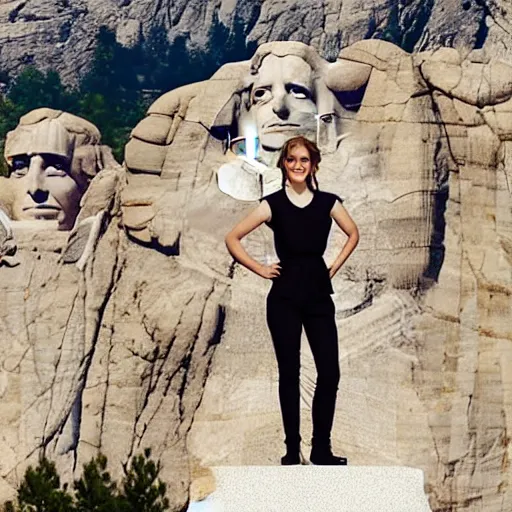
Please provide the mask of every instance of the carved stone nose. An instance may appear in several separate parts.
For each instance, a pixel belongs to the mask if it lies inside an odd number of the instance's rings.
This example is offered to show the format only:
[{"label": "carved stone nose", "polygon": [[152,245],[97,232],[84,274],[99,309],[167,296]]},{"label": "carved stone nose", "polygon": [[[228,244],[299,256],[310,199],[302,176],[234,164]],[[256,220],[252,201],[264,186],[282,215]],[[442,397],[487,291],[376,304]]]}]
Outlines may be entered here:
[{"label": "carved stone nose", "polygon": [[30,195],[35,202],[39,204],[43,203],[47,201],[49,196],[49,192],[38,189],[34,192],[36,193],[30,193]]},{"label": "carved stone nose", "polygon": [[280,119],[286,119],[290,116],[290,111],[287,104],[285,95],[276,95],[276,97],[274,98],[272,110]]}]

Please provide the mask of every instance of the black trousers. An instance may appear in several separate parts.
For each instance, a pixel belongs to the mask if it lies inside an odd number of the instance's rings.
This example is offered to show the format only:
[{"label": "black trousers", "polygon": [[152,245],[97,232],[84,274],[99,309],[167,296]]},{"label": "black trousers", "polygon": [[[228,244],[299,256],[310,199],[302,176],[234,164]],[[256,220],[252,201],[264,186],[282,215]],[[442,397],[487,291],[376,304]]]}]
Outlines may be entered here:
[{"label": "black trousers", "polygon": [[309,297],[284,297],[271,289],[267,297],[267,308],[266,312],[267,322],[271,335],[277,360],[279,376],[279,396],[286,443],[288,448],[295,449],[300,445],[300,390],[299,386],[300,370],[300,346],[302,327],[303,325],[312,352],[317,372],[317,377],[312,409],[313,435],[312,442],[316,445],[327,445],[330,441],[330,436],[334,418],[336,398],[340,376],[338,350],[338,338],[335,320],[335,307],[330,295],[325,295],[313,300]]}]

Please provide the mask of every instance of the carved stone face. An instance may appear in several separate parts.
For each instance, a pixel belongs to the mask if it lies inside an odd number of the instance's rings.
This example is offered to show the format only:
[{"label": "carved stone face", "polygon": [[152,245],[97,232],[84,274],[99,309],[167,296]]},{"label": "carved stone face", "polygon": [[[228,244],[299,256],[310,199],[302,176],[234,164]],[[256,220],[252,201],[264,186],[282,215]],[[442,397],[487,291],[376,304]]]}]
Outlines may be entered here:
[{"label": "carved stone face", "polygon": [[264,58],[259,70],[251,92],[251,113],[255,122],[260,142],[264,149],[275,151],[280,149],[286,140],[300,133],[314,140],[316,132],[317,122],[316,118],[317,110],[314,96],[313,72],[308,63],[298,56],[290,55],[281,58],[271,54]]},{"label": "carved stone face", "polygon": [[50,220],[58,220],[59,230],[71,230],[79,210],[79,205],[83,192],[79,186],[70,174],[70,161],[61,155],[49,153],[42,153],[32,155],[24,154],[13,157],[10,178],[23,180],[23,188],[27,191],[18,210],[18,214],[21,220],[33,220],[37,219]]},{"label": "carved stone face", "polygon": [[87,186],[85,182],[81,182],[80,172],[74,172],[73,161],[75,151],[76,141],[73,135],[56,119],[47,119],[30,125],[20,125],[7,135],[6,156],[10,171],[10,180],[16,180],[17,199],[14,209],[15,220],[58,220],[58,230],[71,230],[79,211],[81,198]]}]

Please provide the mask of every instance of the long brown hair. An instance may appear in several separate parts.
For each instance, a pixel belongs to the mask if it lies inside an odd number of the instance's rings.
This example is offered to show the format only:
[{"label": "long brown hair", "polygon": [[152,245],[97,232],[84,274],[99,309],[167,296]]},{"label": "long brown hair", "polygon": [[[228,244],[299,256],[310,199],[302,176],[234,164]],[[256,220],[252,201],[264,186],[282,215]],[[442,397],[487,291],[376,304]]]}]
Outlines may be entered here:
[{"label": "long brown hair", "polygon": [[286,168],[284,163],[290,150],[298,146],[303,146],[308,150],[311,163],[311,173],[306,178],[307,187],[313,192],[319,189],[318,183],[316,175],[319,169],[319,164],[321,160],[321,156],[320,151],[316,143],[303,136],[296,136],[286,141],[282,148],[278,159],[277,166],[281,169],[282,175],[282,187],[285,187],[287,176]]}]

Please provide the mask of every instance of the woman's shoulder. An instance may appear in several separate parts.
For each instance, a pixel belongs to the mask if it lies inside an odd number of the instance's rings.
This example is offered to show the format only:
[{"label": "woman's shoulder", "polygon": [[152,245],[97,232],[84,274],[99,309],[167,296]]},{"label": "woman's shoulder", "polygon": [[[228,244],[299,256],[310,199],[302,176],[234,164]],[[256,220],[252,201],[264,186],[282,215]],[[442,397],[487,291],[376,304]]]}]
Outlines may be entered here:
[{"label": "woman's shoulder", "polygon": [[345,200],[336,194],[335,193],[326,191],[318,190],[317,192],[320,196],[324,203],[328,205],[331,209],[333,207],[337,199],[342,205],[344,201]]},{"label": "woman's shoulder", "polygon": [[268,203],[269,201],[269,204],[272,204],[276,199],[280,197],[282,190],[283,189],[280,189],[272,193],[266,195],[260,198],[259,201],[262,202],[263,200],[267,200]]}]

